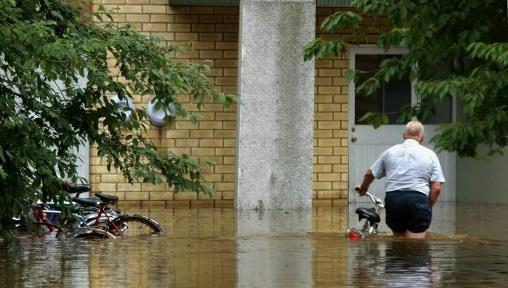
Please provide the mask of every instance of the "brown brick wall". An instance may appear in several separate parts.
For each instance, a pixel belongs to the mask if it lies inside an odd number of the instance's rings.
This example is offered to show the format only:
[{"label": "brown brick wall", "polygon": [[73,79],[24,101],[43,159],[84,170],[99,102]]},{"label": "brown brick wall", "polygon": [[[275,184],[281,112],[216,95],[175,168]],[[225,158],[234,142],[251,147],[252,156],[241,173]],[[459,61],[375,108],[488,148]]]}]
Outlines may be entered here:
[{"label": "brown brick wall", "polygon": [[[315,61],[315,80],[314,135],[313,196],[313,204],[318,205],[333,206],[347,203],[348,191],[348,85],[343,76],[348,66],[348,53],[344,53],[336,58],[320,59]],[[321,34],[319,26],[323,19],[338,9],[330,8],[317,8],[316,31],[318,36],[326,39],[337,36]]]},{"label": "brown brick wall", "polygon": [[[313,170],[314,186],[313,201],[314,205],[335,206],[347,204],[348,194],[349,136],[348,109],[348,83],[344,75],[349,66],[349,53],[346,51],[337,57],[316,60],[315,66],[316,72],[315,81],[314,148],[314,163]],[[316,11],[317,16],[316,27],[317,37],[330,40],[339,38],[351,40],[351,31],[338,31],[334,34],[328,34],[320,33],[320,24],[326,17],[340,10],[344,10],[349,8],[326,8],[318,7]],[[361,43],[375,43],[378,33],[370,30],[366,37],[355,39]]]},{"label": "brown brick wall", "polygon": [[[225,109],[221,104],[207,103],[201,119],[196,125],[188,121],[177,121],[176,126],[159,128],[153,125],[147,134],[160,149],[177,153],[186,153],[194,157],[215,162],[215,167],[203,167],[204,174],[211,186],[218,191],[211,198],[194,192],[173,193],[167,184],[156,184],[137,183],[133,185],[126,183],[124,178],[115,171],[108,172],[105,161],[98,158],[96,150],[92,148],[90,176],[93,190],[100,191],[119,196],[124,205],[140,205],[144,202],[148,201],[169,207],[232,207],[234,194],[234,170],[236,147],[236,108]],[[207,64],[211,68],[210,78],[217,88],[227,93],[237,93],[238,7],[170,7],[167,0],[96,0],[92,8],[96,9],[102,4],[107,10],[118,9],[112,14],[115,21],[119,23],[131,22],[140,32],[161,37],[168,44],[177,44],[181,46],[191,44],[192,49],[176,56],[179,61],[190,61]],[[137,107],[143,107],[151,97],[137,97],[134,101]],[[188,111],[197,111],[196,107],[186,98],[181,98]]]},{"label": "brown brick wall", "polygon": [[[178,153],[186,153],[192,156],[214,161],[216,165],[211,168],[204,168],[204,175],[217,191],[211,198],[191,192],[172,193],[165,183],[156,185],[141,183],[129,184],[118,174],[114,172],[108,173],[104,160],[98,159],[95,149],[91,150],[91,183],[94,190],[105,192],[119,196],[121,200],[138,206],[147,201],[170,207],[232,207],[234,194],[236,139],[236,108],[226,109],[220,104],[208,103],[201,119],[196,126],[188,121],[177,121],[176,127],[152,128],[148,133],[160,149]],[[169,6],[166,0],[96,0],[92,8],[97,9],[100,3],[108,9],[118,9],[113,18],[119,23],[131,22],[143,33],[160,36],[167,43],[184,45],[191,44],[193,48],[184,54],[177,55],[178,61],[191,61],[208,64],[211,69],[210,77],[217,88],[229,93],[237,93],[238,19],[238,7],[179,7]],[[348,186],[348,87],[343,75],[348,66],[348,55],[345,53],[337,58],[316,60],[315,97],[313,199],[314,205],[343,205],[347,203]],[[316,32],[322,19],[337,10],[330,8],[317,8]],[[149,97],[135,99],[137,106],[145,105]],[[182,99],[188,109],[194,111],[195,107],[186,99]],[[323,37],[333,37],[329,35],[319,35]]]}]

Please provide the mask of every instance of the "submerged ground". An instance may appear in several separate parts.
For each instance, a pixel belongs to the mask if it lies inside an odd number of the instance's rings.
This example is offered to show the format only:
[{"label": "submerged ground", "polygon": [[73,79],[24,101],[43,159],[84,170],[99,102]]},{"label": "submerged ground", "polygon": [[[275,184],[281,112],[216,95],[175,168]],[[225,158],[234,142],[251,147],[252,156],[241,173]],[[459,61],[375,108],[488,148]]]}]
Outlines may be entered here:
[{"label": "submerged ground", "polygon": [[[428,287],[451,286],[457,287],[504,286],[508,278],[508,225],[504,224],[508,213],[508,206],[459,204],[440,203],[434,210],[434,222],[427,240],[413,240],[397,239],[383,233],[370,239],[350,240],[345,238],[350,207],[322,207],[307,211],[249,211],[238,213],[231,209],[164,209],[160,208],[130,209],[133,213],[148,214],[166,225],[167,232],[161,236],[144,238],[108,240],[58,240],[43,238],[23,239],[18,247],[0,246],[0,287],[345,287]],[[351,226],[357,221],[351,217]]]}]

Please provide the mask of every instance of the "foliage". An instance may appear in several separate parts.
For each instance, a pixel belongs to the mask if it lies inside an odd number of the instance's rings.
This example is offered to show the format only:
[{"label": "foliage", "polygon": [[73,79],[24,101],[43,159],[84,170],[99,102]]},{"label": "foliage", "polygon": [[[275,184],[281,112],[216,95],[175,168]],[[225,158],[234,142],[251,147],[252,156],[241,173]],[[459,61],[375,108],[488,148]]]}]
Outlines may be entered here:
[{"label": "foliage", "polygon": [[[171,57],[180,50],[173,46],[166,47],[160,40],[142,35],[127,25],[120,27],[112,22],[110,16],[102,11],[93,15],[85,14],[75,7],[58,0],[0,0],[0,232],[9,228],[11,216],[23,213],[29,208],[26,201],[34,201],[41,190],[45,199],[61,202],[65,199],[62,189],[62,176],[78,181],[76,169],[77,157],[74,151],[86,140],[98,146],[98,155],[107,159],[109,169],[116,168],[131,182],[140,179],[147,182],[167,181],[175,191],[190,190],[209,193],[210,189],[205,184],[197,162],[184,155],[159,154],[154,146],[144,135],[149,124],[145,109],[130,110],[111,100],[111,95],[117,95],[120,100],[131,99],[135,96],[152,95],[158,108],[169,111],[175,108],[177,116],[195,120],[197,115],[188,112],[178,100],[177,95],[188,95],[200,109],[209,98],[229,106],[236,98],[214,90],[206,76],[206,68],[199,65],[178,63]],[[100,20],[99,26],[92,23],[92,16]],[[87,78],[86,84],[79,84],[79,78]]]},{"label": "foliage", "polygon": [[[356,7],[356,12],[342,11],[329,16],[322,22],[321,29],[325,32],[334,33],[343,29],[353,29],[353,38],[348,44],[344,39],[324,41],[319,38],[308,44],[304,53],[304,59],[337,56],[349,44],[365,43],[367,32],[374,29],[380,32],[376,45],[386,50],[395,47],[407,47],[408,52],[403,57],[384,60],[375,75],[361,83],[357,83],[357,93],[372,94],[381,84],[408,74],[414,83],[419,102],[415,107],[405,107],[401,114],[401,123],[415,116],[422,121],[433,112],[432,103],[438,103],[448,97],[458,100],[463,112],[456,122],[441,125],[433,141],[437,148],[457,152],[461,156],[477,156],[480,146],[484,145],[489,148],[487,154],[501,153],[501,149],[508,144],[508,25],[506,1],[490,0],[481,1],[459,0],[442,1],[436,0],[403,1],[387,0],[352,0],[352,6]],[[388,121],[386,115],[371,113],[363,117],[372,124],[380,125]],[[347,78],[358,80],[357,74],[363,71],[348,71]]]}]

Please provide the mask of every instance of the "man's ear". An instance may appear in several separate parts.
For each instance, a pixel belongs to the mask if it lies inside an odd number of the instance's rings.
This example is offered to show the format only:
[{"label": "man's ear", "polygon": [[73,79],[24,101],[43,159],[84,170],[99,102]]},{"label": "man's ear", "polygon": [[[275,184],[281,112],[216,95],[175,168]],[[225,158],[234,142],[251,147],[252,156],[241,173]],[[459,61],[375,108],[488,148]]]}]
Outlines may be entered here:
[{"label": "man's ear", "polygon": [[423,143],[424,139],[424,135],[422,135],[420,141],[420,143]]}]

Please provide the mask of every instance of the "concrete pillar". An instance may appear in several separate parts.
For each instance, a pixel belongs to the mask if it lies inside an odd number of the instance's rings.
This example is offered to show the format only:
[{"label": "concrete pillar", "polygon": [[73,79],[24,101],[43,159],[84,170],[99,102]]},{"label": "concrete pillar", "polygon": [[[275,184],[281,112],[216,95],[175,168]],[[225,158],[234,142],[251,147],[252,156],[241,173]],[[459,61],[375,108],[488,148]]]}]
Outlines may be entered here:
[{"label": "concrete pillar", "polygon": [[252,209],[256,208],[279,209],[310,208],[312,203],[313,114],[314,104],[314,65],[312,61],[304,62],[302,55],[304,46],[315,38],[315,0],[242,0],[240,4],[239,91],[241,102],[238,107],[238,119],[236,209]]}]

